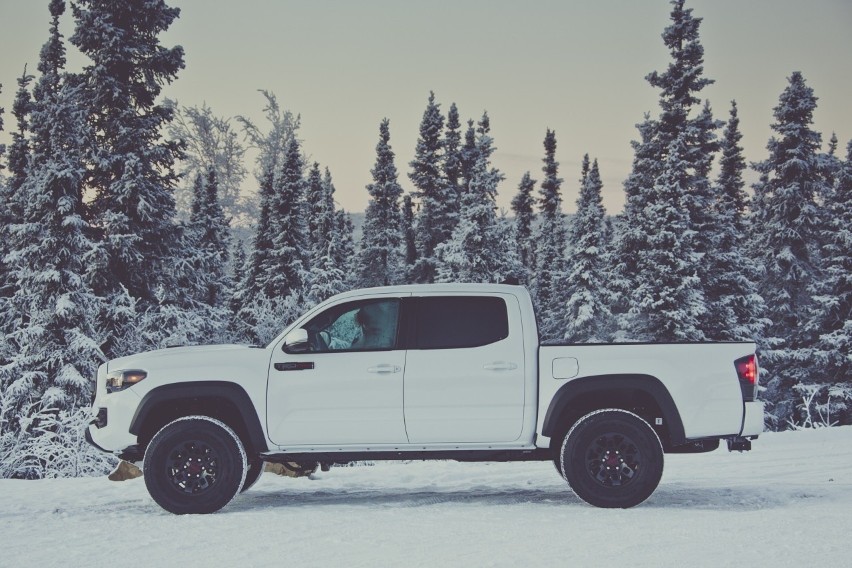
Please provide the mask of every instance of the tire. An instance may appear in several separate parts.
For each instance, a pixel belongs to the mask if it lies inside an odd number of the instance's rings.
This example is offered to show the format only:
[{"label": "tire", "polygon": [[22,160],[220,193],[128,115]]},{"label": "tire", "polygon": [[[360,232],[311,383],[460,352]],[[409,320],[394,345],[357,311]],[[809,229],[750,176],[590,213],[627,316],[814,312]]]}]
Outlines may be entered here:
[{"label": "tire", "polygon": [[204,514],[216,512],[229,503],[244,485],[248,467],[244,446],[232,429],[218,420],[204,416],[191,416],[178,419],[166,425],[154,436],[146,449],[143,468],[146,487],[154,500],[164,509],[175,514]]},{"label": "tire", "polygon": [[256,484],[264,470],[266,463],[259,457],[254,457],[249,459],[248,460],[248,468],[246,474],[245,479],[239,493],[243,493],[251,489]]},{"label": "tire", "polygon": [[560,453],[562,474],[575,494],[584,501],[596,507],[609,508],[630,508],[643,502],[652,494],[658,485],[663,471],[663,449],[659,437],[650,425],[636,414],[618,409],[605,409],[593,412],[581,418],[565,436]]}]

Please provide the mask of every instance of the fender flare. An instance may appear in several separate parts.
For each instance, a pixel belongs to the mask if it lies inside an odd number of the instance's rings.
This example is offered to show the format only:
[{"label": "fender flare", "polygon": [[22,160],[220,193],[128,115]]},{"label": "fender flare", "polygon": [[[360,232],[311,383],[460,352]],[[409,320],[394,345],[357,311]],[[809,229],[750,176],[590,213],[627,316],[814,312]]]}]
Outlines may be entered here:
[{"label": "fender flare", "polygon": [[668,390],[659,379],[650,375],[640,374],[614,374],[583,377],[572,380],[561,387],[556,393],[550,403],[543,422],[542,435],[552,437],[558,428],[560,419],[564,413],[578,397],[591,393],[604,393],[608,391],[637,391],[649,395],[661,409],[662,417],[668,431],[671,446],[683,445],[686,441],[683,423],[678,410]]},{"label": "fender flare", "polygon": [[130,424],[129,432],[137,437],[150,414],[160,405],[168,402],[182,400],[197,400],[211,398],[221,398],[233,403],[237,409],[242,420],[251,445],[259,451],[267,451],[268,447],[263,429],[260,422],[255,408],[247,392],[239,384],[223,381],[193,381],[156,387],[147,393],[139,403]]}]

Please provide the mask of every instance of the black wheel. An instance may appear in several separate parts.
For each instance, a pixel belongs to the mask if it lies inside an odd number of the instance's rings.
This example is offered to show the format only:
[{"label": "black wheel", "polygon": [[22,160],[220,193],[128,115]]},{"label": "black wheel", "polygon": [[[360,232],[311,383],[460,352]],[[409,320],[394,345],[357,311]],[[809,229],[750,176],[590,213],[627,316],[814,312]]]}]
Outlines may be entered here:
[{"label": "black wheel", "polygon": [[606,409],[593,412],[581,418],[565,436],[561,451],[561,469],[564,477],[578,497],[594,506],[608,508],[627,508],[635,506],[647,499],[656,488],[661,478],[663,469],[663,449],[659,438],[651,426],[636,414],[618,409]]},{"label": "black wheel", "polygon": [[240,490],[241,493],[247,491],[256,484],[264,470],[265,466],[265,462],[259,457],[254,457],[249,459],[248,460],[248,467],[245,479],[241,489]]},{"label": "black wheel", "polygon": [[153,499],[167,511],[177,514],[197,514],[212,513],[224,507],[238,492],[244,484],[247,470],[247,461],[243,444],[233,430],[220,421],[204,416],[192,416],[178,419],[166,425],[153,437],[146,450],[143,469],[146,486]]}]

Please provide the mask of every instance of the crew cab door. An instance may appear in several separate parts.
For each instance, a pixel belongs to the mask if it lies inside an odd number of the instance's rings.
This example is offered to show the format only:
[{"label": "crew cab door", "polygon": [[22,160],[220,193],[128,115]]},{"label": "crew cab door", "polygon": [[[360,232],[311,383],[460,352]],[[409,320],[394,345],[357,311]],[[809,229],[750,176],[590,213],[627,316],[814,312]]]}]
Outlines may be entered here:
[{"label": "crew cab door", "polygon": [[309,445],[342,445],[399,444],[407,442],[403,413],[403,382],[406,354],[399,346],[400,297],[386,297],[344,302],[325,309],[302,326],[308,333],[308,344],[299,347],[300,352],[287,352],[283,340],[274,350],[270,365],[267,394],[267,424],[271,441],[280,446]]},{"label": "crew cab door", "polygon": [[405,417],[409,441],[413,444],[431,443],[510,442],[519,439],[523,426],[525,390],[525,362],[520,309],[515,298],[508,295],[454,295],[425,295],[412,298],[411,344],[406,361],[405,386]]}]

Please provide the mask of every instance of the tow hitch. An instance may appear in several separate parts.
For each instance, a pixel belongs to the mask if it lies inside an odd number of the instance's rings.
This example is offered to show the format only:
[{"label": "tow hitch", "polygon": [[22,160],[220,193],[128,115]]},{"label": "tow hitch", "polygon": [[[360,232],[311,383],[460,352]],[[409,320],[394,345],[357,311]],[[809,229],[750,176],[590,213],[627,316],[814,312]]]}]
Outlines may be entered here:
[{"label": "tow hitch", "polygon": [[741,452],[746,451],[750,451],[752,448],[751,439],[739,436],[731,437],[726,439],[729,452],[733,451],[737,451]]}]

